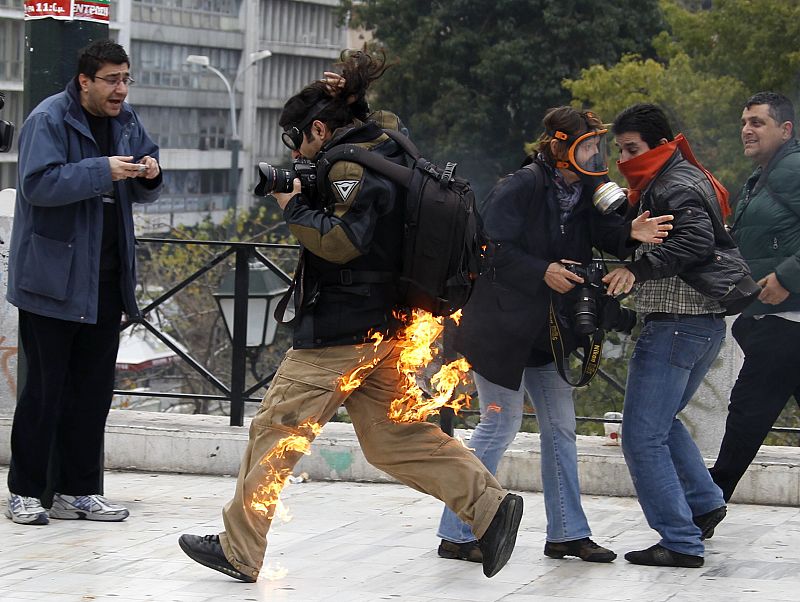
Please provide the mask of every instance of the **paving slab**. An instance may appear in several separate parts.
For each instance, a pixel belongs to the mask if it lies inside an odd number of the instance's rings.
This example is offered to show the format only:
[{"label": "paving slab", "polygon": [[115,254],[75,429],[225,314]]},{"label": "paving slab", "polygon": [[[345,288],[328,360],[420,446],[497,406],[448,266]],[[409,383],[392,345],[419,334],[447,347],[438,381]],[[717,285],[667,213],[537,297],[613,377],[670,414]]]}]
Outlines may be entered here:
[{"label": "paving slab", "polygon": [[[233,477],[113,471],[106,474],[106,496],[131,508],[131,518],[119,524],[53,520],[48,526],[22,526],[0,517],[0,599],[4,602],[38,601],[57,602],[220,602],[224,601],[365,602],[388,600],[407,602],[451,601],[506,602],[635,600],[649,602],[702,600],[706,602],[769,601],[796,602],[800,591],[800,508],[734,504],[706,548],[706,565],[699,570],[632,566],[621,558],[625,551],[651,546],[658,538],[647,526],[635,498],[584,495],[584,505],[597,542],[614,549],[621,557],[611,564],[593,564],[574,559],[555,560],[544,558],[545,520],[542,494],[523,491],[525,510],[516,549],[508,565],[492,580],[484,577],[478,564],[437,558],[435,532],[442,506],[439,501],[397,484],[310,481],[288,486],[282,496],[293,520],[278,524],[270,531],[267,567],[287,573],[281,578],[246,585],[194,563],[176,545],[181,533],[210,534],[221,529],[220,510],[233,491]],[[5,478],[8,469],[0,466],[0,478]]]}]

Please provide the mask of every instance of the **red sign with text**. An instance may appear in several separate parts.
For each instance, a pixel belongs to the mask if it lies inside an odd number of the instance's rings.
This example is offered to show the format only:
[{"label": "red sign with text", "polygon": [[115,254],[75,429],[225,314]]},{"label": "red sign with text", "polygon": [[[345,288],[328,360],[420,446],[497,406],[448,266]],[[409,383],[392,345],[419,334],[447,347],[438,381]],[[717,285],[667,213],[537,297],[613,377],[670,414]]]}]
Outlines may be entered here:
[{"label": "red sign with text", "polygon": [[51,18],[63,20],[84,20],[108,23],[110,18],[110,11],[109,0],[25,0],[25,19],[32,19]]}]

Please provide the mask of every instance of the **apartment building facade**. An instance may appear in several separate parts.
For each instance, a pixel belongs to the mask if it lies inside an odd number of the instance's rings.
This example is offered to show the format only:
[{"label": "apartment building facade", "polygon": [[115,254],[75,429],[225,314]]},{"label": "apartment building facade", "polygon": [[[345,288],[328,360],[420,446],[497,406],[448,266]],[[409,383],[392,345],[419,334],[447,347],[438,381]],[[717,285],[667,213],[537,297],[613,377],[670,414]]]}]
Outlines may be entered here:
[{"label": "apartment building facade", "polygon": [[[259,160],[281,165],[290,164],[289,152],[281,145],[278,121],[283,102],[306,83],[321,76],[348,43],[347,26],[339,19],[338,0],[111,0],[110,35],[129,51],[135,83],[130,89],[128,98],[161,148],[161,161],[164,172],[164,191],[158,203],[138,209],[157,230],[167,224],[192,223],[210,213],[215,220],[220,219],[229,204],[232,129],[230,96],[222,79],[212,71],[185,61],[189,55],[206,56],[210,65],[222,73],[233,87],[235,111],[241,145],[238,161],[240,169],[238,208],[250,207]],[[23,0],[0,0],[0,90],[6,92],[6,106],[0,117],[21,126],[24,55]],[[0,189],[16,186],[16,141],[11,153],[0,154]]]}]

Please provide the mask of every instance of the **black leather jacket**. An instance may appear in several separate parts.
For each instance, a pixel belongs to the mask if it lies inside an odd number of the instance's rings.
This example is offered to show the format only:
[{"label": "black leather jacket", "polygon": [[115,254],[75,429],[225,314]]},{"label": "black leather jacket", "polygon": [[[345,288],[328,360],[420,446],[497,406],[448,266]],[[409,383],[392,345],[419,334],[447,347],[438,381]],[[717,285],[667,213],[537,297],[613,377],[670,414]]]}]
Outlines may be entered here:
[{"label": "black leather jacket", "polygon": [[[711,184],[703,172],[683,158],[679,150],[674,153],[643,193],[640,201],[643,210],[650,210],[653,217],[668,214],[673,214],[672,230],[663,242],[631,263],[628,267],[639,282],[684,274],[705,263],[712,257],[715,247],[714,228],[708,210],[716,211],[717,219],[721,224],[720,210]],[[704,277],[715,278],[714,272],[707,272]]]}]

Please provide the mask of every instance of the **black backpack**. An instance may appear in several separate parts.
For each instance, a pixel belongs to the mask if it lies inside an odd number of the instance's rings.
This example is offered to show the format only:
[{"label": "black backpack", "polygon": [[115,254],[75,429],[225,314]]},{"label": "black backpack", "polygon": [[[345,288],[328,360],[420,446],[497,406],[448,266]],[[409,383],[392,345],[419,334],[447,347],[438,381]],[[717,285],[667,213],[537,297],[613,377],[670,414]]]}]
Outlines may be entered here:
[{"label": "black backpack", "polygon": [[398,281],[402,302],[408,306],[425,310],[437,316],[450,315],[465,305],[471,294],[475,280],[480,272],[482,256],[486,243],[473,192],[468,181],[454,175],[456,163],[447,163],[443,169],[424,159],[410,139],[397,131],[384,129],[384,133],[397,143],[413,160],[412,167],[406,167],[393,162],[378,154],[352,144],[336,145],[317,160],[317,185],[323,187],[334,162],[343,160],[357,163],[389,178],[405,190],[405,222],[402,255],[402,269]]}]

